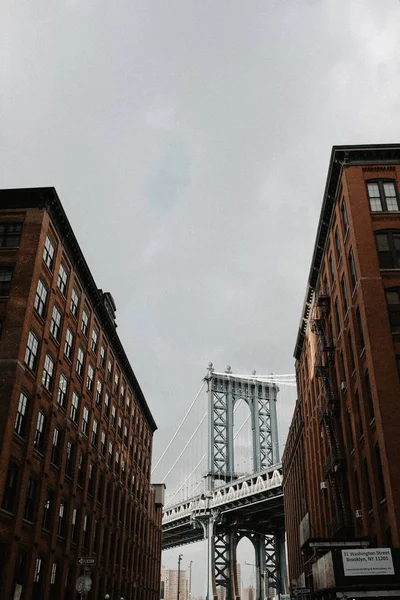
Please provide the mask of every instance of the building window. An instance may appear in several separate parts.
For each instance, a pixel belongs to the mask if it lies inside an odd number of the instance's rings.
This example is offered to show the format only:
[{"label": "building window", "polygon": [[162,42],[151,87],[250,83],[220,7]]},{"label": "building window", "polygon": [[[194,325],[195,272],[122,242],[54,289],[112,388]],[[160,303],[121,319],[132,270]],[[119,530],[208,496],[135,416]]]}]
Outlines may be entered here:
[{"label": "building window", "polygon": [[15,423],[14,430],[20,437],[25,438],[26,434],[28,421],[29,401],[27,396],[22,391],[20,394],[17,411]]},{"label": "building window", "polygon": [[77,539],[77,535],[78,529],[77,525],[78,519],[78,508],[74,508],[73,510],[72,517],[71,537],[72,542],[76,544]]},{"label": "building window", "polygon": [[347,412],[347,418],[348,430],[350,446],[350,450],[353,451],[354,449],[354,441],[352,427],[352,422],[351,417],[350,410],[348,407]]},{"label": "building window", "polygon": [[94,418],[92,425],[92,439],[91,441],[93,446],[97,447],[98,441],[98,421],[95,419]]},{"label": "building window", "polygon": [[395,185],[393,181],[387,181],[380,180],[373,182],[368,182],[367,187],[370,206],[371,211],[375,212],[386,211],[398,211],[399,209]]},{"label": "building window", "polygon": [[349,224],[346,206],[344,199],[343,198],[341,205],[341,209],[342,221],[344,233],[344,237],[345,239],[347,235],[349,230]]},{"label": "building window", "polygon": [[122,436],[122,416],[119,416],[118,419],[118,437],[121,438]]},{"label": "building window", "polygon": [[50,332],[56,341],[60,341],[61,319],[61,314],[57,307],[55,306],[54,305],[53,309],[51,321],[50,326]]},{"label": "building window", "polygon": [[52,565],[52,568],[50,582],[51,585],[54,585],[56,581],[57,571],[57,563],[54,562]]},{"label": "building window", "polygon": [[341,324],[339,308],[338,303],[338,298],[336,298],[335,301],[334,305],[335,309],[335,313],[337,332],[337,337],[338,337],[341,330]]},{"label": "building window", "polygon": [[89,415],[89,411],[87,407],[85,405],[83,409],[82,423],[81,430],[84,435],[87,436],[88,431]]},{"label": "building window", "polygon": [[116,409],[115,405],[112,406],[111,415],[111,425],[115,430],[116,424]]},{"label": "building window", "polygon": [[72,290],[71,299],[70,310],[72,315],[76,318],[77,318],[79,305],[79,298],[78,294],[74,288]]},{"label": "building window", "polygon": [[46,498],[44,506],[42,521],[42,528],[47,530],[51,530],[52,522],[52,517],[54,502],[54,493],[52,489],[48,487],[46,494]]},{"label": "building window", "polygon": [[108,362],[107,375],[108,382],[109,381],[111,381],[112,375],[112,363],[110,359]]},{"label": "building window", "polygon": [[89,318],[88,314],[85,309],[84,309],[82,313],[81,330],[84,336],[87,337],[88,332],[88,328]]},{"label": "building window", "polygon": [[65,296],[66,292],[68,276],[66,269],[61,262],[58,277],[57,286],[62,294]]},{"label": "building window", "polygon": [[13,269],[8,267],[1,267],[0,270],[0,296],[9,296],[11,287],[11,284]]},{"label": "building window", "polygon": [[369,416],[371,420],[374,419],[374,409],[372,393],[370,381],[369,373],[370,372],[366,371],[364,376],[364,380],[366,393],[367,402],[369,411]]},{"label": "building window", "polygon": [[51,391],[53,383],[54,363],[54,362],[51,357],[47,354],[45,358],[43,373],[42,380],[42,385],[49,391]]},{"label": "building window", "polygon": [[54,428],[52,445],[51,462],[58,467],[59,463],[61,447],[61,434],[60,430],[56,427]]},{"label": "building window", "polygon": [[332,287],[335,281],[335,271],[334,266],[332,253],[330,253],[329,258],[329,267],[331,279]]},{"label": "building window", "polygon": [[343,300],[345,312],[346,315],[349,309],[349,303],[346,285],[345,278],[344,274],[343,273],[341,280],[341,285]]},{"label": "building window", "polygon": [[78,348],[76,367],[76,372],[78,376],[82,377],[84,364],[84,353],[81,347]]},{"label": "building window", "polygon": [[64,349],[64,353],[67,359],[71,361],[72,361],[73,351],[73,347],[74,339],[73,332],[68,328],[66,332],[65,342]]},{"label": "building window", "polygon": [[110,404],[110,397],[108,392],[106,390],[105,394],[104,411],[105,417],[109,418]]},{"label": "building window", "polygon": [[83,454],[81,453],[79,457],[78,466],[78,471],[77,484],[81,487],[83,487],[85,480],[85,460]]},{"label": "building window", "polygon": [[89,464],[88,479],[88,494],[92,496],[93,496],[94,492],[95,482],[95,468],[93,463],[92,462]]},{"label": "building window", "polygon": [[50,271],[52,271],[54,262],[54,258],[55,250],[54,246],[50,240],[49,237],[46,237],[45,245],[44,250],[43,256],[43,260],[46,265]]},{"label": "building window", "polygon": [[10,462],[8,467],[6,479],[4,487],[3,496],[2,501],[1,508],[11,513],[15,512],[17,505],[17,494],[18,478],[19,470],[18,466],[14,462]]},{"label": "building window", "polygon": [[70,417],[73,422],[77,424],[78,423],[79,409],[79,398],[76,392],[74,391],[72,395],[71,408],[70,413]]},{"label": "building window", "polygon": [[367,507],[370,511],[373,507],[372,495],[371,490],[369,472],[368,467],[367,460],[365,457],[363,463],[364,469],[364,473],[365,487],[366,493]]},{"label": "building window", "polygon": [[390,289],[386,289],[385,292],[388,310],[390,325],[392,333],[400,333],[400,288],[392,288]]},{"label": "building window", "polygon": [[64,538],[65,534],[67,517],[67,505],[66,500],[63,496],[61,499],[59,513],[59,518],[58,522],[57,535]]},{"label": "building window", "polygon": [[396,269],[400,268],[400,231],[387,231],[385,232],[376,232],[375,235],[378,253],[379,265],[381,269]]},{"label": "building window", "polygon": [[95,353],[97,352],[98,334],[96,330],[94,329],[92,330],[91,343],[91,349],[93,353]]},{"label": "building window", "polygon": [[123,407],[124,404],[125,390],[125,389],[124,385],[121,385],[120,394],[120,403]]},{"label": "building window", "polygon": [[349,269],[351,281],[351,293],[353,293],[357,283],[357,277],[354,258],[352,249],[350,249],[348,257]]},{"label": "building window", "polygon": [[93,388],[93,384],[94,372],[93,366],[90,364],[89,363],[87,374],[87,380],[86,387],[89,392],[92,392]]},{"label": "building window", "polygon": [[36,561],[34,577],[34,583],[39,583],[40,581],[40,575],[41,571],[42,559],[41,558],[37,558]]},{"label": "building window", "polygon": [[37,337],[30,330],[28,337],[28,341],[26,345],[25,356],[25,363],[29,369],[34,370],[36,366],[37,356],[39,347],[39,343]]},{"label": "building window", "polygon": [[37,481],[35,477],[31,476],[29,479],[27,488],[25,505],[24,514],[23,518],[28,521],[33,522],[35,514],[36,503],[37,489]]},{"label": "building window", "polygon": [[359,395],[358,391],[356,391],[355,396],[356,409],[356,413],[358,416],[358,421],[359,429],[358,434],[359,432],[359,438],[360,438],[364,435],[364,431],[362,419],[360,404]]},{"label": "building window", "polygon": [[350,330],[348,333],[348,342],[349,354],[351,370],[351,373],[354,373],[356,367],[355,366],[355,361],[354,356],[352,342],[352,338]]},{"label": "building window", "polygon": [[116,372],[114,376],[114,391],[117,395],[118,392],[119,380],[119,374]]},{"label": "building window", "polygon": [[337,260],[338,264],[340,263],[342,257],[342,253],[339,235],[339,231],[337,226],[335,232],[335,244]]},{"label": "building window", "polygon": [[109,442],[108,460],[108,465],[111,466],[112,466],[113,460],[113,444],[110,440]]},{"label": "building window", "polygon": [[43,318],[45,313],[46,303],[47,299],[48,291],[41,279],[39,279],[36,292],[34,303],[34,307],[38,315]]},{"label": "building window", "polygon": [[39,411],[36,426],[34,441],[33,445],[36,450],[41,453],[43,452],[45,437],[45,430],[46,418],[45,414],[41,411]]},{"label": "building window", "polygon": [[100,353],[100,368],[104,369],[105,364],[106,360],[106,351],[104,346],[101,346]]},{"label": "building window", "polygon": [[73,442],[69,439],[67,443],[66,456],[65,469],[65,473],[68,477],[72,477],[73,473],[73,472],[75,449]]},{"label": "building window", "polygon": [[106,441],[106,434],[104,430],[101,432],[100,447],[100,452],[103,457],[105,455]]},{"label": "building window", "polygon": [[124,427],[124,444],[126,448],[128,444],[128,428],[126,424]]},{"label": "building window", "polygon": [[382,500],[386,498],[385,485],[384,481],[382,465],[380,452],[378,443],[376,443],[374,448],[375,462],[376,471],[377,477],[377,481],[378,485],[377,486],[379,495],[379,499]]},{"label": "building window", "polygon": [[86,548],[88,547],[89,540],[90,522],[90,518],[87,512],[84,517],[83,526],[83,538],[82,543],[83,541],[83,547]]},{"label": "building window", "polygon": [[67,395],[68,381],[64,374],[60,375],[58,390],[57,399],[58,404],[63,408],[67,407],[66,406]]},{"label": "building window", "polygon": [[19,247],[20,240],[22,228],[22,223],[2,222],[4,223],[0,223],[0,248],[14,248]]},{"label": "building window", "polygon": [[102,383],[98,378],[96,386],[96,403],[98,407],[101,407],[102,388]]},{"label": "building window", "polygon": [[356,313],[356,319],[358,334],[358,338],[361,350],[361,352],[364,350],[365,346],[361,317],[359,308],[357,308]]}]

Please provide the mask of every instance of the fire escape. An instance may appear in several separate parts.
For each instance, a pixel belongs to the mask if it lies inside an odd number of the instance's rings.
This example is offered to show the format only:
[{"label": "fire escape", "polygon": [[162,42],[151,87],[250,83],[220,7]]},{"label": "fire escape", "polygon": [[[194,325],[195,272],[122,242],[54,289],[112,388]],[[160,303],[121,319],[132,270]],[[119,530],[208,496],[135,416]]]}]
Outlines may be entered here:
[{"label": "fire escape", "polygon": [[328,538],[343,538],[352,534],[352,519],[347,507],[348,501],[344,492],[345,486],[345,473],[346,463],[344,449],[341,438],[339,417],[340,401],[336,388],[336,379],[333,375],[335,367],[335,348],[333,344],[333,340],[329,340],[327,334],[327,320],[330,310],[330,296],[325,292],[320,292],[317,298],[314,315],[311,326],[318,339],[315,367],[315,375],[320,378],[322,390],[322,405],[319,415],[320,425],[324,427],[327,440],[327,458],[323,467],[324,478],[328,480],[331,494],[333,518],[328,524]]}]

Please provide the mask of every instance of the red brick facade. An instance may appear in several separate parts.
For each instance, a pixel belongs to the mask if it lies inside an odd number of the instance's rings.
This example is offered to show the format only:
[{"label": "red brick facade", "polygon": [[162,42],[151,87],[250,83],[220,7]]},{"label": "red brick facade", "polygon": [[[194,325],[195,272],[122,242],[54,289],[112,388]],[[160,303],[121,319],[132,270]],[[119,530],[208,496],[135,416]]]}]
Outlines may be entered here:
[{"label": "red brick facade", "polygon": [[391,146],[339,147],[333,149],[299,334],[295,350],[298,400],[283,459],[285,504],[290,579],[299,579],[299,585],[312,585],[311,569],[314,558],[308,547],[310,540],[368,540],[373,547],[399,547],[400,507],[400,388],[399,377],[400,341],[400,146]]},{"label": "red brick facade", "polygon": [[155,600],[159,595],[161,548],[161,508],[155,505],[154,491],[150,484],[152,438],[156,425],[117,335],[114,319],[115,306],[111,296],[97,289],[54,188],[29,190],[5,190],[0,192],[0,567],[0,599],[10,600],[21,591],[21,600],[65,600],[76,597],[75,582],[81,572],[76,560],[82,556],[96,557],[96,566],[92,571],[92,588],[87,600],[103,599],[107,592],[113,598]]}]

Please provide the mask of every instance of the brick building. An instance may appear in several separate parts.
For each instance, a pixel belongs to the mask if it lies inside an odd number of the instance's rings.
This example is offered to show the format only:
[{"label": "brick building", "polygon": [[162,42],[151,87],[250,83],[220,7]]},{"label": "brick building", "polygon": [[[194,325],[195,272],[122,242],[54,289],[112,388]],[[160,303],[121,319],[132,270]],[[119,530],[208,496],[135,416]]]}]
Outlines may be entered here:
[{"label": "brick building", "polygon": [[122,596],[127,600],[154,600],[159,597],[161,549],[161,506],[155,502],[155,491],[150,484],[152,438],[156,425],[116,332],[115,305],[111,295],[98,290],[54,188],[0,191],[0,594],[2,600],[68,600],[76,597],[75,582],[81,571],[76,559],[83,556],[95,557],[97,566],[91,571],[92,585],[88,600],[103,599],[108,592],[112,599]]},{"label": "brick building", "polygon": [[[365,547],[399,549],[400,515],[400,299],[400,145],[333,147],[302,316],[295,349],[298,397],[283,458],[285,507],[288,548],[289,572],[293,588],[308,588],[327,596],[347,586],[350,596],[363,595],[367,589],[378,596],[384,588],[399,596],[400,571],[396,549],[391,554],[395,572],[385,579],[349,576],[342,551],[346,546],[359,550],[352,556],[366,557]],[[321,567],[326,573],[335,571],[334,583],[321,580]]]}]

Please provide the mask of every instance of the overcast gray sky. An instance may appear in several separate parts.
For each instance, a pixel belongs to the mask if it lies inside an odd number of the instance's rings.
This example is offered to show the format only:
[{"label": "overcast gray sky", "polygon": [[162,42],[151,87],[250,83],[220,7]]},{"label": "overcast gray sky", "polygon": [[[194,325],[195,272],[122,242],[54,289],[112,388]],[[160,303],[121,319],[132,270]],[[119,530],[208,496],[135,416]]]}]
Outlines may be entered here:
[{"label": "overcast gray sky", "polygon": [[[209,359],[221,370],[229,363],[236,372],[293,372],[292,356],[310,262],[330,153],[332,144],[399,142],[399,78],[400,0],[56,0],[3,0],[0,5],[0,187],[55,186],[61,199],[99,287],[111,291],[117,302],[119,333],[159,427],[154,450],[158,456],[197,390]],[[287,427],[292,406],[280,406],[280,421]]]}]

